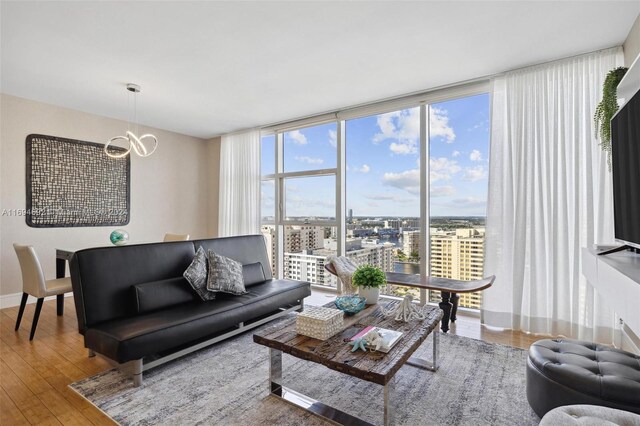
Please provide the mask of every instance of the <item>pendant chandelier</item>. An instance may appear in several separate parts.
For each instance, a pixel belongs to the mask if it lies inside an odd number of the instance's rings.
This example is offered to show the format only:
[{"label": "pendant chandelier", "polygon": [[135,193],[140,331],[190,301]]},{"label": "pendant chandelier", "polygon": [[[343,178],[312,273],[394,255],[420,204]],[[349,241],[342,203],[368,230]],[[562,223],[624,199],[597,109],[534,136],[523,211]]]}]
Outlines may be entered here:
[{"label": "pendant chandelier", "polygon": [[[130,83],[126,85],[126,91],[133,93],[133,121],[135,124],[135,133],[133,133],[129,127],[124,136],[117,136],[110,139],[105,145],[104,150],[107,155],[112,158],[121,158],[126,156],[133,150],[139,157],[147,157],[154,153],[158,145],[158,140],[153,134],[145,134],[139,137],[135,134],[138,133],[137,112],[137,95],[141,90],[141,86]],[[125,141],[125,145],[128,144],[124,151],[109,148],[113,143],[120,140]],[[150,149],[145,143],[149,143]]]}]

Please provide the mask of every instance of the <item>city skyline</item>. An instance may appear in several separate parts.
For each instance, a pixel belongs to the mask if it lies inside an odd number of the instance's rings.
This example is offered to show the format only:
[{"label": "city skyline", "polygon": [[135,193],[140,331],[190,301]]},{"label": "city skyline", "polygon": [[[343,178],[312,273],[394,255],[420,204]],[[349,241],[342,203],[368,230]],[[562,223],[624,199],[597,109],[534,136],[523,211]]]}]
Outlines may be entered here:
[{"label": "city skyline", "polygon": [[[338,285],[336,277],[325,270],[324,266],[330,262],[330,258],[337,255],[338,245],[334,227],[328,227],[320,225],[292,225],[284,227],[282,253],[283,278],[301,280],[334,288]],[[477,227],[467,222],[465,226],[446,229],[432,228],[428,231],[430,248],[429,272],[431,276],[464,280],[482,279],[484,270],[484,226]],[[382,228],[374,234],[354,235],[355,228],[347,232],[346,242],[344,255],[356,265],[370,264],[386,271],[415,274],[420,272],[420,256],[419,249],[422,231],[413,229],[403,230],[401,224],[394,220],[384,222],[384,229],[395,228],[396,238],[383,237]],[[263,225],[261,231],[265,237],[272,269],[276,271],[276,238],[274,225]],[[482,297],[480,293],[460,294],[461,306],[478,309],[481,303]],[[384,288],[385,294],[400,296],[411,294],[416,298],[419,294],[416,290],[394,285]],[[431,291],[428,300],[435,302],[439,300],[439,293]]]}]

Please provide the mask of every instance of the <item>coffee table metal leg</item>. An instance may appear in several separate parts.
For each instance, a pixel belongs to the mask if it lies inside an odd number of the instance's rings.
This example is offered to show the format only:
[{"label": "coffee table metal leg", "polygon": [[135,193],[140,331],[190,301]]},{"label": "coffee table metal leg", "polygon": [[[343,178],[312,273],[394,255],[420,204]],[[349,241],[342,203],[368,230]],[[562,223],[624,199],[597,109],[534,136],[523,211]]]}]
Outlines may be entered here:
[{"label": "coffee table metal leg", "polygon": [[425,369],[432,371],[436,371],[439,367],[438,363],[439,353],[439,332],[437,328],[432,331],[433,339],[432,352],[433,350],[433,357],[432,361],[431,361],[416,357],[410,357],[406,364]]},{"label": "coffee table metal leg", "polygon": [[281,397],[282,395],[282,351],[271,348],[269,348],[270,356],[269,372],[270,378],[270,393],[274,394]]},{"label": "coffee table metal leg", "polygon": [[395,408],[393,404],[394,393],[395,389],[395,376],[390,379],[390,380],[384,387],[384,426],[391,426],[395,424]]},{"label": "coffee table metal leg", "polygon": [[[354,426],[374,426],[363,420],[334,408],[296,391],[283,386],[282,383],[282,351],[269,348],[270,358],[269,370],[270,394],[321,417],[326,419],[335,424]],[[385,386],[385,420],[387,417],[387,389]]]}]

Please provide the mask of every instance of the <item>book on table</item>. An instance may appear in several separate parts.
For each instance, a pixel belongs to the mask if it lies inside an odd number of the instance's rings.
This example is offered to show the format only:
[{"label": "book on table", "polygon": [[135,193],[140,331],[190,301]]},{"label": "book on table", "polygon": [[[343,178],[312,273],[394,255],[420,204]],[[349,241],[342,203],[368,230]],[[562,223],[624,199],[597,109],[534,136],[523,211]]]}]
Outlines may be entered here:
[{"label": "book on table", "polygon": [[[398,331],[381,328],[380,327],[368,326],[355,335],[349,340],[352,342],[359,338],[365,338],[370,332],[377,331],[382,337],[382,342],[381,346],[377,351],[388,353],[395,345],[399,341],[403,334],[402,332]],[[375,349],[375,347],[370,347],[367,343],[366,347],[369,349]]]}]

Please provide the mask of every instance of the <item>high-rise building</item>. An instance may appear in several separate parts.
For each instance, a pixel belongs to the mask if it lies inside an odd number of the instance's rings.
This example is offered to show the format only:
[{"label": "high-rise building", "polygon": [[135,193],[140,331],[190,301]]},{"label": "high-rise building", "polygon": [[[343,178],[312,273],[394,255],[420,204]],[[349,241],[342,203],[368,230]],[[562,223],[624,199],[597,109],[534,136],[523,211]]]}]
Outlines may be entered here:
[{"label": "high-rise building", "polygon": [[303,226],[286,226],[284,229],[284,251],[289,252],[296,252],[323,247],[323,243],[325,236],[325,231],[323,226],[315,226],[305,225]]},{"label": "high-rise building", "polygon": [[349,209],[348,216],[348,221],[351,222],[353,221],[353,209]]},{"label": "high-rise building", "polygon": [[[316,284],[337,287],[337,278],[324,269],[329,257],[337,254],[337,243],[335,239],[327,238],[324,242],[324,248],[312,250],[305,250],[296,253],[284,252],[284,263],[285,277],[290,279],[306,281]],[[391,270],[393,263],[393,250],[395,246],[390,243],[381,244],[377,241],[354,239],[347,239],[346,244],[346,256],[356,265],[370,264],[385,270]]]},{"label": "high-rise building", "polygon": [[384,228],[387,229],[399,229],[402,225],[402,220],[400,219],[393,219],[391,220],[385,220],[384,223]]},{"label": "high-rise building", "polygon": [[[484,246],[485,232],[484,228],[465,228],[447,232],[432,230],[430,235],[431,245],[431,267],[430,276],[449,278],[461,280],[474,280],[484,278]],[[479,309],[481,305],[481,292],[476,293],[465,293],[459,294],[460,298],[459,304],[461,306]],[[430,291],[430,302],[440,302],[440,293],[436,291]]]},{"label": "high-rise building", "polygon": [[412,253],[419,253],[420,247],[420,230],[416,230],[412,231],[402,231],[403,245],[403,251],[406,256],[411,256]]},{"label": "high-rise building", "polygon": [[416,228],[416,229],[420,228],[420,219],[418,218],[416,219],[404,219],[402,222],[402,227],[405,228]]},{"label": "high-rise building", "polygon": [[[318,248],[322,248],[325,236],[325,231],[323,226],[313,226],[305,225],[303,226],[288,226],[284,227],[284,252],[298,252]],[[272,269],[275,277],[276,275],[276,266],[275,262],[276,256],[276,233],[275,226],[271,225],[263,225],[261,231],[265,237]]]},{"label": "high-rise building", "polygon": [[264,236],[268,254],[270,265],[271,263],[272,272],[274,276],[277,276],[277,271],[275,262],[276,256],[276,235],[275,226],[271,225],[261,225],[261,232]]}]

